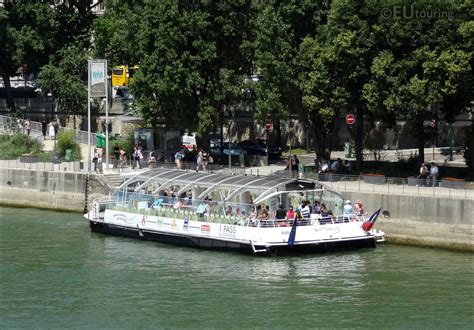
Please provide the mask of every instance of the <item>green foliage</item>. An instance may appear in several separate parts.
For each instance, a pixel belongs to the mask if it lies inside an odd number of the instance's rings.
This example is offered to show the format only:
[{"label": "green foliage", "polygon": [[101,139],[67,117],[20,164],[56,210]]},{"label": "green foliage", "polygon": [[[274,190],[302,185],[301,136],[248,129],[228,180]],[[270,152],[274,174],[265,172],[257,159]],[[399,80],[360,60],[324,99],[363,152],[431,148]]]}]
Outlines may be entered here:
[{"label": "green foliage", "polygon": [[0,135],[0,150],[3,150],[0,154],[0,159],[14,159],[24,154],[37,155],[41,152],[41,146],[38,141],[27,136],[23,134],[17,134],[13,135]]},{"label": "green foliage", "polygon": [[140,69],[130,87],[134,98],[134,105],[140,109],[148,125],[154,128],[159,120],[163,120],[169,125],[182,130],[197,131],[201,133],[209,132],[214,127],[222,125],[224,120],[224,109],[239,104],[242,97],[241,87],[245,77],[250,71],[252,56],[247,56],[249,49],[248,41],[252,34],[250,27],[252,8],[250,0],[238,1],[219,1],[217,4],[211,1],[178,1],[167,0],[152,2],[131,2],[127,4],[111,2],[105,15],[96,22],[97,34],[96,54],[100,57],[110,57],[111,65],[126,64],[136,64],[140,60]]},{"label": "green foliage", "polygon": [[70,160],[81,160],[81,149],[79,144],[75,140],[75,131],[71,130],[66,131],[58,133],[57,138],[56,147],[56,151],[60,158],[64,158],[66,154],[66,150],[71,149],[71,156]]}]

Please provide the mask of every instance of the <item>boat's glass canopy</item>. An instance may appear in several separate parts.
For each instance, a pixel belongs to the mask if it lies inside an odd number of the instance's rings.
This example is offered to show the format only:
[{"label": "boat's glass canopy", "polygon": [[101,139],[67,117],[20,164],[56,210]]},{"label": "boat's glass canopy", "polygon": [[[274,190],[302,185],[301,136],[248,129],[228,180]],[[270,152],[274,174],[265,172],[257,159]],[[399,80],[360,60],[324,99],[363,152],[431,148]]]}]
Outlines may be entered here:
[{"label": "boat's glass canopy", "polygon": [[216,200],[229,201],[244,194],[250,195],[247,198],[256,204],[278,191],[294,191],[315,190],[320,189],[340,196],[340,194],[324,184],[316,181],[285,177],[271,176],[236,175],[207,172],[201,172],[172,169],[157,168],[140,173],[128,178],[119,188],[122,192],[144,194],[159,195],[166,191],[167,194],[171,193],[177,197],[190,196],[194,199],[204,199],[211,195]]}]

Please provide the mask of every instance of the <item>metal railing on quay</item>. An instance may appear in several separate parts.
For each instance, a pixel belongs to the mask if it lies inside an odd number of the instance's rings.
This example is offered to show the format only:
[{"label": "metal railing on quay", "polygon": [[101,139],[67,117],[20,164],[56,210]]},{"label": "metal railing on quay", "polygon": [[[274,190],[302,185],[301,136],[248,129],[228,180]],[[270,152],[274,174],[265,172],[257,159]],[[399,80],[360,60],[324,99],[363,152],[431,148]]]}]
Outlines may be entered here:
[{"label": "metal railing on quay", "polygon": [[0,160],[0,168],[25,169],[29,170],[50,171],[73,172],[77,172],[81,171],[81,161],[55,162],[24,162],[19,159],[13,160]]},{"label": "metal railing on quay", "polygon": [[382,175],[350,175],[326,173],[317,175],[314,173],[304,173],[300,176],[304,178],[316,179],[329,185],[336,190],[345,191],[354,191],[380,193],[410,195],[445,197],[468,198],[474,198],[474,189],[465,189],[468,183],[462,180],[440,179],[434,182],[429,179],[418,179],[415,177],[404,178],[394,177],[386,177]]}]

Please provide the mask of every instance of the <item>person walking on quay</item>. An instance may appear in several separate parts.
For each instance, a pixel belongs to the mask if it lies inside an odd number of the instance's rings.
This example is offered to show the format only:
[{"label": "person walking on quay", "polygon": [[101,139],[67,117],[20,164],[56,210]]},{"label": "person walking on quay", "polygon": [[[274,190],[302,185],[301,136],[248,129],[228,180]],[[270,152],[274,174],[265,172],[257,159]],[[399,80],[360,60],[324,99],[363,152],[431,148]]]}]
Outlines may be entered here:
[{"label": "person walking on quay", "polygon": [[25,122],[25,128],[28,136],[30,135],[31,127],[31,123],[29,119],[28,118]]},{"label": "person walking on quay", "polygon": [[47,132],[47,126],[48,128],[46,121],[43,120],[41,123],[42,125],[42,134],[44,138],[46,138]]},{"label": "person walking on quay", "polygon": [[116,143],[113,149],[114,158],[113,167],[113,168],[117,168],[119,163],[120,157],[120,148],[118,144]]},{"label": "person walking on quay", "polygon": [[142,168],[141,163],[141,159],[143,159],[143,156],[138,146],[139,145],[135,145],[133,153],[133,164],[132,169],[135,169],[136,165],[137,167],[137,164],[140,169]]},{"label": "person walking on quay", "polygon": [[291,162],[291,167],[293,175],[293,177],[297,177],[298,176],[299,164],[299,158],[298,160],[297,155],[293,155]]},{"label": "person walking on quay", "polygon": [[175,158],[175,162],[177,169],[181,169],[182,167],[182,161],[184,157],[184,156],[181,152],[181,150],[178,150],[175,155],[174,158]]},{"label": "person walking on quay", "polygon": [[55,128],[53,123],[52,121],[47,125],[48,131],[48,135],[50,139],[50,140],[54,140],[55,138]]},{"label": "person walking on quay", "polygon": [[196,172],[198,172],[201,167],[204,169],[205,169],[204,167],[203,152],[200,148],[197,154],[196,165]]},{"label": "person walking on quay", "polygon": [[99,171],[99,163],[100,155],[97,147],[94,147],[92,158],[92,161],[94,165],[94,172],[98,173]]},{"label": "person walking on quay", "polygon": [[[429,176],[429,180],[431,180],[431,184],[433,187],[436,186],[437,179],[439,171],[439,170],[435,163],[433,161],[431,164]],[[426,183],[429,184],[429,182]]]}]

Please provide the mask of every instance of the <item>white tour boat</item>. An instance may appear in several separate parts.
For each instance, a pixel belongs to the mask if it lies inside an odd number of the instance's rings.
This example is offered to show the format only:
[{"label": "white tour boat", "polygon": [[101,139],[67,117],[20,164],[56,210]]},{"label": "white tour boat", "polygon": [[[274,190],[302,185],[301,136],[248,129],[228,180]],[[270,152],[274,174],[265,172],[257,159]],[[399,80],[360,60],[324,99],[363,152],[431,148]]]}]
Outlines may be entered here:
[{"label": "white tour boat", "polygon": [[[234,250],[253,253],[271,254],[330,251],[341,248],[347,249],[375,247],[377,242],[384,240],[384,233],[372,228],[380,210],[367,219],[362,216],[338,216],[332,214],[342,214],[343,200],[342,195],[317,181],[267,176],[229,175],[218,173],[163,169],[152,169],[125,179],[119,189],[107,196],[96,199],[89,205],[89,211],[85,215],[93,232],[137,238],[171,244],[222,250]],[[314,207],[315,203],[326,206],[322,213],[316,212],[319,207]],[[311,207],[304,208],[300,205],[310,202]],[[295,214],[287,213],[292,205]]]}]

